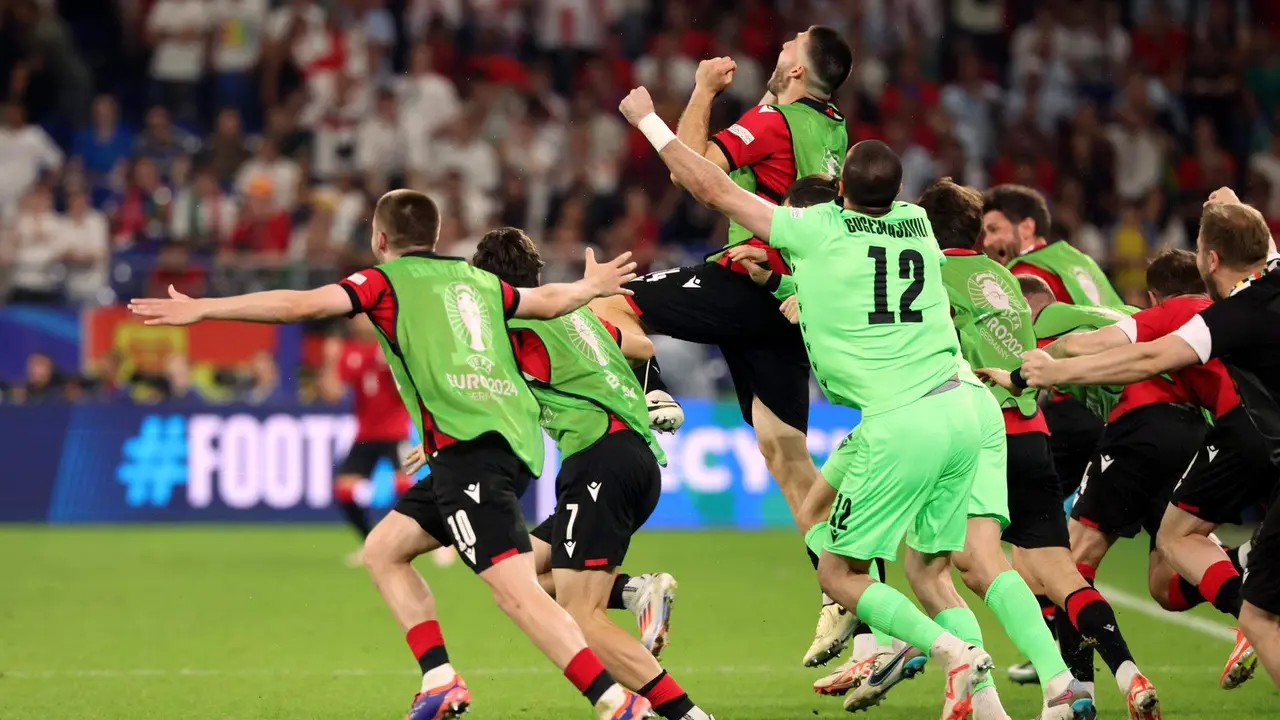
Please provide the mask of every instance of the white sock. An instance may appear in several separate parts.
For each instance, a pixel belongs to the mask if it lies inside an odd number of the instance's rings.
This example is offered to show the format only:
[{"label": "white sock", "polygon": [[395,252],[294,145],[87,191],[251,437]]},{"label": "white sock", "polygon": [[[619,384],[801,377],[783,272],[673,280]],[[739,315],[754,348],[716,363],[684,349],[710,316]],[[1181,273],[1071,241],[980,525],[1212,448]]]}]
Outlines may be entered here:
[{"label": "white sock", "polygon": [[835,601],[824,592],[822,595],[822,604],[824,607],[829,605],[834,604]]},{"label": "white sock", "polygon": [[623,604],[625,609],[630,610],[634,612],[634,603],[638,594],[647,580],[645,575],[638,575],[630,578],[624,586],[622,593]]},{"label": "white sock", "polygon": [[421,692],[425,692],[442,686],[450,682],[456,673],[449,662],[432,669],[423,675]]},{"label": "white sock", "polygon": [[931,658],[937,657],[944,666],[948,667],[956,663],[968,645],[950,633],[945,632],[935,640],[928,653]]},{"label": "white sock", "polygon": [[986,687],[974,694],[972,700],[973,716],[975,720],[1006,720],[1009,716],[1002,706],[995,687]]},{"label": "white sock", "polygon": [[608,703],[609,706],[614,707],[622,706],[626,699],[626,695],[623,687],[615,682],[612,686],[603,693],[600,700],[597,704],[602,703]]},{"label": "white sock", "polygon": [[874,634],[868,632],[863,634],[855,635],[853,638],[852,658],[854,662],[859,662],[873,657],[878,651],[878,646]]},{"label": "white sock", "polygon": [[1127,694],[1134,679],[1139,673],[1139,669],[1133,661],[1124,661],[1114,674],[1122,694]]},{"label": "white sock", "polygon": [[1238,553],[1240,565],[1244,568],[1248,568],[1248,560],[1250,553],[1251,555],[1252,544],[1251,540],[1242,543],[1239,547],[1239,551]]},{"label": "white sock", "polygon": [[1046,684],[1045,696],[1046,702],[1050,699],[1056,698],[1066,690],[1073,678],[1069,671],[1063,671],[1049,680]]}]

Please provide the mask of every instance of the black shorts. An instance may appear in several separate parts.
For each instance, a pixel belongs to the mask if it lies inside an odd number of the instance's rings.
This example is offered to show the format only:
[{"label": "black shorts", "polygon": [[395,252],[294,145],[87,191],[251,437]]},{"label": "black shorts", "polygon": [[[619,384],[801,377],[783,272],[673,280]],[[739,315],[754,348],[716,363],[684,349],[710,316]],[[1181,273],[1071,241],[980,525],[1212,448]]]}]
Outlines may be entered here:
[{"label": "black shorts", "polygon": [[336,476],[353,475],[368,479],[373,473],[379,461],[383,458],[389,459],[397,470],[401,468],[400,449],[400,443],[393,441],[361,441],[354,444],[345,458],[337,469]]},{"label": "black shorts", "polygon": [[768,291],[752,282],[749,277],[711,262],[696,266],[663,271],[639,278],[626,285],[635,293],[630,299],[649,332],[695,343],[719,346],[729,368],[744,419],[750,425],[752,398],[757,397],[786,425],[807,432],[809,401],[809,362],[799,327],[790,323],[779,310],[780,302]]},{"label": "black shorts", "polygon": [[1104,421],[1088,409],[1085,404],[1073,398],[1065,398],[1047,403],[1041,408],[1050,430],[1050,445],[1064,500],[1078,489],[1086,467],[1098,445],[1105,425]]},{"label": "black shorts", "polygon": [[1203,416],[1198,411],[1182,406],[1161,403],[1140,407],[1125,414],[1105,427],[1103,436],[1082,477],[1080,495],[1071,511],[1073,518],[1108,535],[1135,537],[1140,529],[1146,529],[1153,542],[1173,487],[1188,467],[1197,449],[1202,446],[1206,428]]},{"label": "black shorts", "polygon": [[1170,503],[1198,518],[1216,524],[1240,524],[1244,510],[1267,501],[1276,487],[1280,474],[1269,458],[1269,448],[1243,406],[1238,406],[1217,419],[1206,435],[1205,446],[1199,450],[1186,473],[1175,486],[1170,497]]},{"label": "black shorts", "polygon": [[1060,482],[1055,470],[1048,437],[1038,431],[1007,436],[1007,471],[1009,515],[1010,523],[1002,535],[1003,540],[1017,547],[1028,549],[1051,547],[1069,548],[1069,538]]},{"label": "black shorts", "polygon": [[639,434],[627,430],[608,434],[590,447],[566,459],[561,467],[556,483],[557,499],[555,512],[530,533],[550,545],[552,568],[581,570],[613,568],[622,564],[632,537],[647,520],[657,505],[661,489],[660,468],[652,452]]},{"label": "black shorts", "polygon": [[1262,524],[1254,536],[1243,578],[1241,594],[1243,599],[1262,610],[1280,616],[1280,502],[1275,502],[1275,497]]},{"label": "black shorts", "polygon": [[530,552],[531,548],[519,501],[533,477],[526,465],[511,449],[505,438],[496,433],[487,433],[474,439],[447,446],[430,459],[431,475],[404,493],[392,509],[415,520],[422,529],[444,545],[453,545],[471,569],[478,574],[500,561],[517,554]]}]

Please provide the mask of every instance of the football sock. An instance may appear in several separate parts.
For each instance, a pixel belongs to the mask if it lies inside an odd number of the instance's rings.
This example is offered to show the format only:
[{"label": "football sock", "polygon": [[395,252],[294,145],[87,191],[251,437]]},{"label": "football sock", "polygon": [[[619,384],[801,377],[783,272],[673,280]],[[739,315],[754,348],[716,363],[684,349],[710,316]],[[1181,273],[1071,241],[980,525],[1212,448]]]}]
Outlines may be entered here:
[{"label": "football sock", "polygon": [[447,664],[449,660],[438,621],[430,620],[418,624],[409,629],[406,635],[406,640],[419,664],[421,671],[425,675],[435,668]]},{"label": "football sock", "polygon": [[372,529],[365,510],[355,502],[351,486],[341,485],[334,485],[334,498],[345,518],[356,530],[362,538],[367,538]]},{"label": "football sock", "polygon": [[[883,584],[886,572],[886,565],[884,560],[879,557],[873,560],[870,570],[870,575],[878,582]],[[894,641],[894,636],[873,627],[872,632],[880,648],[892,648]]]},{"label": "football sock", "polygon": [[[984,647],[981,628],[976,618],[968,607],[952,607],[940,612],[934,619],[938,625],[967,644]],[[994,688],[994,681],[989,673],[987,678],[976,686],[974,692],[987,688]]]},{"label": "football sock", "polygon": [[1056,639],[1056,606],[1050,598],[1046,595],[1034,595],[1040,607],[1043,618],[1046,625]]},{"label": "football sock", "polygon": [[1184,578],[1180,574],[1174,573],[1170,581],[1168,593],[1170,609],[1176,611],[1186,611],[1205,602],[1205,598],[1201,594],[1198,588]]},{"label": "football sock", "polygon": [[868,659],[877,653],[879,644],[871,627],[864,622],[859,622],[852,639],[852,659],[856,662]]},{"label": "football sock", "polygon": [[615,576],[607,606],[608,609],[628,609],[625,603],[624,595],[627,585],[632,578],[628,575],[620,573]]},{"label": "football sock", "polygon": [[589,701],[593,705],[599,702],[602,695],[616,683],[610,674],[606,671],[595,653],[588,648],[584,648],[572,658],[564,670],[564,675]]},{"label": "football sock", "polygon": [[1241,572],[1247,567],[1248,557],[1252,548],[1252,540],[1242,543],[1239,547],[1228,549],[1226,552],[1228,557],[1233,563],[1237,570]]},{"label": "football sock", "polygon": [[883,582],[876,582],[866,589],[857,603],[856,614],[875,629],[884,633],[891,638],[897,637],[929,654],[933,652],[933,645],[945,632],[942,627],[926,616],[901,593]]},{"label": "football sock", "polygon": [[1207,568],[1198,586],[1201,596],[1221,612],[1236,617],[1240,615],[1241,603],[1240,593],[1242,583],[1241,576],[1230,560],[1221,560]]},{"label": "football sock", "polygon": [[1088,587],[1075,591],[1066,598],[1065,608],[1072,623],[1079,631],[1081,635],[1096,646],[1097,651],[1113,674],[1125,662],[1133,662],[1133,657],[1120,631],[1114,611],[1102,595],[1094,588]]},{"label": "football sock", "polygon": [[1089,683],[1094,682],[1095,672],[1093,661],[1094,650],[1072,623],[1070,618],[1064,610],[1060,608],[1056,614],[1057,637],[1062,656],[1073,676],[1082,682]]},{"label": "football sock", "polygon": [[[1067,667],[1051,634],[1045,625],[1038,603],[1023,579],[1015,570],[1007,570],[999,575],[990,585],[984,599],[985,603],[994,613],[1009,637],[1022,654],[1031,661],[1037,672],[1042,689],[1047,691],[1047,683],[1060,674],[1067,672]],[[968,640],[966,636],[955,633],[963,639]]]},{"label": "football sock", "polygon": [[655,713],[668,720],[679,720],[692,711],[695,706],[683,689],[678,684],[664,669],[659,675],[639,690],[639,694],[648,699]]},{"label": "football sock", "polygon": [[642,366],[634,368],[637,379],[646,393],[652,391],[657,390],[668,392],[668,389],[662,377],[657,357],[654,356]]}]

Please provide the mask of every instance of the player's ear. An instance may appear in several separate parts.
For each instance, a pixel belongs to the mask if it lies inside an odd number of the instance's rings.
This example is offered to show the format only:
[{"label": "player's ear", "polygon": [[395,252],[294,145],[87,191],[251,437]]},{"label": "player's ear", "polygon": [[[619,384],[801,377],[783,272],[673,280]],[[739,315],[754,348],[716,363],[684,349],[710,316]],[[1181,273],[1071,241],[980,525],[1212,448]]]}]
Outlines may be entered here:
[{"label": "player's ear", "polygon": [[1030,218],[1024,218],[1017,225],[1019,239],[1027,238],[1031,238],[1035,236],[1035,221]]},{"label": "player's ear", "polygon": [[1147,294],[1149,306],[1153,307],[1159,304],[1159,302],[1156,293],[1148,289]]}]

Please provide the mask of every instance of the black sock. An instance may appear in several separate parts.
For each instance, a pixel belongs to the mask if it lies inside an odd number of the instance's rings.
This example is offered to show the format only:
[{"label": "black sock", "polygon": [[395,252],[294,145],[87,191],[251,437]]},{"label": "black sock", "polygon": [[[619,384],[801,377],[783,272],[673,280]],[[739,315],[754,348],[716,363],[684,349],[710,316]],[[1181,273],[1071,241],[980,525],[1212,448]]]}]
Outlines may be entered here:
[{"label": "black sock", "polygon": [[1042,616],[1046,624],[1052,635],[1056,638],[1057,629],[1056,622],[1057,609],[1054,603],[1045,595],[1041,594],[1035,596],[1042,612]]},{"label": "black sock", "polygon": [[626,609],[624,601],[623,592],[627,583],[632,577],[626,574],[618,573],[615,577],[608,602],[607,609]]},{"label": "black sock", "polygon": [[1242,600],[1241,596],[1242,576],[1236,575],[1230,577],[1223,582],[1213,600],[1213,606],[1223,613],[1238,618],[1241,612]]},{"label": "black sock", "polygon": [[442,665],[449,663],[449,658],[445,646],[438,645],[431,648],[418,658],[421,671],[424,675],[431,670]]},{"label": "black sock", "polygon": [[695,705],[678,684],[663,670],[660,674],[638,691],[639,694],[649,699],[655,712],[667,720],[680,720],[694,709]]},{"label": "black sock", "polygon": [[1093,646],[1089,644],[1071,622],[1066,612],[1058,607],[1055,614],[1056,637],[1064,660],[1073,676],[1082,682],[1094,682]]},{"label": "black sock", "polygon": [[582,693],[593,706],[599,702],[604,693],[617,683],[607,671],[601,671],[585,690]]},{"label": "black sock", "polygon": [[1228,558],[1239,573],[1244,573],[1244,568],[1240,558],[1240,555],[1242,547],[1228,548],[1226,552]]},{"label": "black sock", "polygon": [[1127,661],[1132,661],[1133,657],[1120,631],[1114,610],[1101,594],[1091,587],[1079,589],[1067,597],[1066,602],[1067,613],[1082,636],[1092,643],[1110,670],[1114,674],[1121,664]]},{"label": "black sock", "polygon": [[662,378],[660,369],[657,357],[655,356],[648,361],[642,366],[634,368],[636,376],[646,394],[650,391],[659,390],[667,392],[668,388]]},{"label": "black sock", "polygon": [[356,530],[362,538],[367,538],[372,529],[366,514],[365,509],[354,502],[343,502],[338,505],[347,520]]}]

